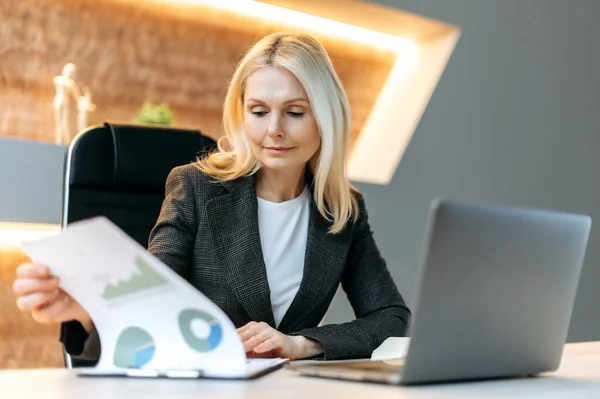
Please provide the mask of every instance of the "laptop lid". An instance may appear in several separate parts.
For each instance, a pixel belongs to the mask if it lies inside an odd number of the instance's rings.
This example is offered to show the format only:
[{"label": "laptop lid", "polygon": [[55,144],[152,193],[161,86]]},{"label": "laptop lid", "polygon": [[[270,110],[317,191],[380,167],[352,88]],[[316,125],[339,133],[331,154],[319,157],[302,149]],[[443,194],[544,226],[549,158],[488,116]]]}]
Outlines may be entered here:
[{"label": "laptop lid", "polygon": [[592,221],[588,216],[536,210],[438,200],[433,203],[425,246],[414,317],[411,327],[411,339],[402,375],[402,382],[406,384],[505,377],[534,374],[558,368],[566,338]]}]

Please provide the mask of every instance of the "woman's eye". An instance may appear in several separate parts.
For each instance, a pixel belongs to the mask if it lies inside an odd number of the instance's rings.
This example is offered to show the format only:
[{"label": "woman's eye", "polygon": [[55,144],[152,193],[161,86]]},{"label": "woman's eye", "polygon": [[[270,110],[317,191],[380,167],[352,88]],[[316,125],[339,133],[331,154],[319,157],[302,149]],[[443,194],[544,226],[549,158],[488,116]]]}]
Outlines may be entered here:
[{"label": "woman's eye", "polygon": [[302,117],[305,114],[302,112],[288,112],[289,115],[296,118]]},{"label": "woman's eye", "polygon": [[252,114],[258,117],[262,117],[262,116],[266,115],[266,111],[252,111]]}]

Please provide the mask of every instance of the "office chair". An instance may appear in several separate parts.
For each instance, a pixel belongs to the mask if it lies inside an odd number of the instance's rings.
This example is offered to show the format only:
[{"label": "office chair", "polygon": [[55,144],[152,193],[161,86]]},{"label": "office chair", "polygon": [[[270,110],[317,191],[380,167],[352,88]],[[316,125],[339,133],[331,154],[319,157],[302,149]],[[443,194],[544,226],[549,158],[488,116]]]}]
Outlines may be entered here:
[{"label": "office chair", "polygon": [[[101,215],[106,217],[139,243],[147,249],[149,235],[158,217],[164,197],[166,179],[169,173],[174,167],[190,163],[203,153],[217,147],[215,141],[203,135],[199,131],[140,125],[132,125],[105,123],[104,125],[91,127],[78,134],[69,145],[65,165],[63,206],[61,222],[63,228],[72,222]],[[67,368],[93,366],[94,362],[71,358],[63,347],[64,362]],[[64,323],[61,327],[61,337],[65,334]]]}]

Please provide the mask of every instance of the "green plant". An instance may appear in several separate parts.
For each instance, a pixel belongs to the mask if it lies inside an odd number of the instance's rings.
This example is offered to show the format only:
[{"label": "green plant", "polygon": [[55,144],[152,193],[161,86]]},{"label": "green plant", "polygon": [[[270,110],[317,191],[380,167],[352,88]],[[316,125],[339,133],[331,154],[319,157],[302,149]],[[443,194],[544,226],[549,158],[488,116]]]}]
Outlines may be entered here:
[{"label": "green plant", "polygon": [[139,109],[135,122],[140,123],[146,124],[169,125],[174,125],[175,121],[174,120],[173,113],[168,104],[163,103],[159,104],[154,104],[149,101],[145,101]]}]

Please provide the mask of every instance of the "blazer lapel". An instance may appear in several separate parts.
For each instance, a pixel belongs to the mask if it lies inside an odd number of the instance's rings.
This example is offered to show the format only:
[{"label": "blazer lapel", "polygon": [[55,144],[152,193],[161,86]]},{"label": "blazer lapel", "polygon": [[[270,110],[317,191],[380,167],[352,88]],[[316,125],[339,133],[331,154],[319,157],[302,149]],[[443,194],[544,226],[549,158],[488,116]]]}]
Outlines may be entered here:
[{"label": "blazer lapel", "polygon": [[268,283],[260,239],[258,223],[258,208],[255,189],[255,177],[251,176],[234,182],[222,183],[225,189],[223,193],[207,201],[207,215],[216,257],[221,266],[229,286],[250,317],[254,321],[263,321],[275,328],[275,323],[270,298],[270,291]]},{"label": "blazer lapel", "polygon": [[323,302],[332,289],[336,290],[343,270],[347,244],[338,235],[328,234],[330,224],[319,212],[313,199],[311,196],[311,212],[309,222],[308,234],[303,275],[298,292],[280,324],[278,329],[284,333],[293,332],[296,327],[311,314],[315,308]]}]

